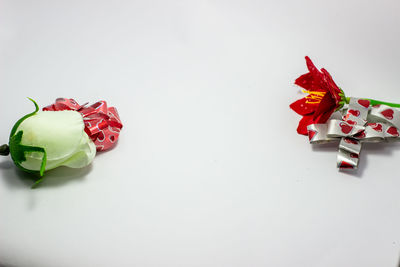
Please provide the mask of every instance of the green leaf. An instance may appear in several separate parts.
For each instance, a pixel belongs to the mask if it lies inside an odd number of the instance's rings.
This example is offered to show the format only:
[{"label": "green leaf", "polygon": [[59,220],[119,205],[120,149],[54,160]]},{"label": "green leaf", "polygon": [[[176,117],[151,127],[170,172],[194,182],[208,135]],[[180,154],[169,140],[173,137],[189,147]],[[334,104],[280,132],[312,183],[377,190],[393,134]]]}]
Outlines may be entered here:
[{"label": "green leaf", "polygon": [[29,117],[33,116],[35,114],[39,111],[39,108],[37,104],[33,99],[29,98],[27,99],[31,100],[34,103],[35,107],[35,111],[26,115],[17,121],[15,125],[14,125],[10,134],[10,138],[14,135],[19,126],[23,121]]},{"label": "green leaf", "polygon": [[[21,123],[26,119],[36,114],[39,110],[37,103],[33,100],[29,98],[35,105],[35,111],[26,115],[16,122],[11,132],[9,141],[9,145],[11,157],[14,162],[18,167],[27,172],[37,174],[43,177],[45,169],[47,160],[47,154],[45,149],[41,147],[29,146],[22,145],[21,142],[23,134],[23,131],[16,132]],[[39,152],[43,153],[43,156],[39,172],[26,169],[21,166],[22,162],[26,161],[25,153],[29,152]],[[39,178],[34,185],[35,187],[43,178]]]}]

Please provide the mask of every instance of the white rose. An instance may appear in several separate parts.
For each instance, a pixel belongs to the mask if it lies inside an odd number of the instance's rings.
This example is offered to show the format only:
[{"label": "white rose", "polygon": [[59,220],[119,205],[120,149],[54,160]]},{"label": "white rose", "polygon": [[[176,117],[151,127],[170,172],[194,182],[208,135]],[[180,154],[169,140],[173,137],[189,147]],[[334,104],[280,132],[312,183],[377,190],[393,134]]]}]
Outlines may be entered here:
[{"label": "white rose", "polygon": [[42,177],[43,172],[60,166],[67,166],[73,168],[80,168],[89,165],[92,161],[96,154],[96,149],[95,145],[85,132],[83,118],[79,112],[67,110],[63,111],[48,111],[38,112],[38,107],[35,102],[36,111],[24,117],[16,123],[11,133],[10,140],[10,154],[16,165],[27,171],[39,172]]}]

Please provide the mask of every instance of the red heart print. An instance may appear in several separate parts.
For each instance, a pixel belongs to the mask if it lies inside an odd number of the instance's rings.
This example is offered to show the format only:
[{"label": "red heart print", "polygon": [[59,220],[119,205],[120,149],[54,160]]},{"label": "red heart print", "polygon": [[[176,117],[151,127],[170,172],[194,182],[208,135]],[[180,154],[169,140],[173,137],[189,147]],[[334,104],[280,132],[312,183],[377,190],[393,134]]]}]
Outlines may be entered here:
[{"label": "red heart print", "polygon": [[387,109],[381,112],[381,113],[386,119],[391,120],[393,119],[393,115],[394,111],[391,109]]},{"label": "red heart print", "polygon": [[354,135],[354,137],[356,137],[358,139],[362,139],[366,137],[365,131],[363,130]]},{"label": "red heart print", "polygon": [[350,157],[353,158],[359,158],[358,154],[352,153],[350,153]]},{"label": "red heart print", "polygon": [[349,113],[353,115],[354,116],[358,117],[360,115],[360,111],[358,110],[349,109],[348,112]]},{"label": "red heart print", "polygon": [[346,120],[347,123],[351,125],[353,125],[357,124],[356,121],[348,120]]},{"label": "red heart print", "polygon": [[317,133],[316,131],[312,130],[308,130],[309,141],[311,141]]},{"label": "red heart print", "polygon": [[102,131],[100,131],[97,136],[97,140],[100,142],[103,142],[105,138],[104,132]]},{"label": "red heart print", "polygon": [[346,134],[350,133],[353,128],[354,127],[350,126],[347,124],[343,122],[342,122],[338,125],[341,127],[341,131],[345,134]]},{"label": "red heart print", "polygon": [[368,108],[370,104],[370,101],[369,100],[361,99],[357,101],[359,102],[358,103],[362,106],[366,108]]},{"label": "red heart print", "polygon": [[349,144],[358,144],[358,141],[354,139],[350,138],[344,138],[344,141]]},{"label": "red heart print", "polygon": [[392,134],[390,135],[394,136],[398,137],[399,135],[399,133],[396,127],[391,126],[391,127],[388,128],[387,133]]},{"label": "red heart print", "polygon": [[382,132],[382,124],[376,123],[375,122],[373,126],[371,125],[369,126],[373,127],[371,128],[378,132]]},{"label": "red heart print", "polygon": [[353,169],[354,167],[353,165],[345,161],[341,161],[339,165],[339,168],[346,169]]}]

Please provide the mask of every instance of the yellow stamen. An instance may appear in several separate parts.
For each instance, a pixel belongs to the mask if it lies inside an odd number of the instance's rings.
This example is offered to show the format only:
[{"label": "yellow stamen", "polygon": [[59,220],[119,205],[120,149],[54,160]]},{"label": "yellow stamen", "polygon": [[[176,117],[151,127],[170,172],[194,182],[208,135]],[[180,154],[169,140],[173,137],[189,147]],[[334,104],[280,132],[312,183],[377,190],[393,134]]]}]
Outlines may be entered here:
[{"label": "yellow stamen", "polygon": [[310,91],[302,89],[302,93],[307,93],[309,95],[304,98],[308,99],[306,101],[306,103],[311,104],[316,104],[320,103],[322,99],[326,93],[327,92],[315,91]]}]

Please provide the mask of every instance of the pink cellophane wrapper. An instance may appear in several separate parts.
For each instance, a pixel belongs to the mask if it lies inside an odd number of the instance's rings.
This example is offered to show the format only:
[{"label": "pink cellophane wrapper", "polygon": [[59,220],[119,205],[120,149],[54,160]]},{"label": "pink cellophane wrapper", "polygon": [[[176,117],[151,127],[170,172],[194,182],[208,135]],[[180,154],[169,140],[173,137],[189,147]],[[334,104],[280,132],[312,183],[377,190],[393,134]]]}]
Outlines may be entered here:
[{"label": "pink cellophane wrapper", "polygon": [[71,110],[78,111],[82,115],[85,126],[85,131],[95,144],[98,152],[110,149],[114,147],[119,137],[119,133],[123,126],[120,119],[116,107],[108,107],[106,101],[101,100],[91,105],[86,107],[86,104],[80,105],[73,99],[61,98],[57,98],[55,103],[47,106],[43,108],[43,111],[54,111]]}]

